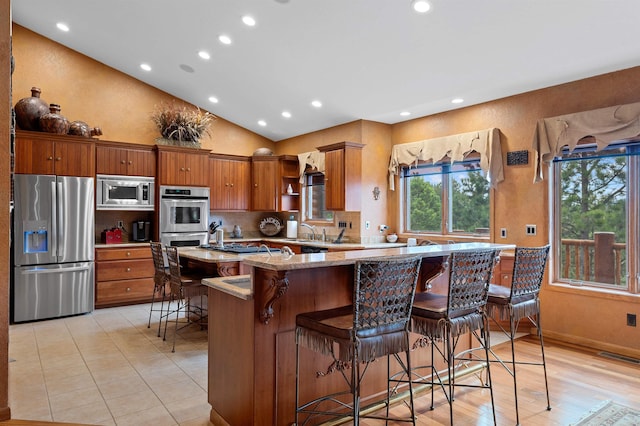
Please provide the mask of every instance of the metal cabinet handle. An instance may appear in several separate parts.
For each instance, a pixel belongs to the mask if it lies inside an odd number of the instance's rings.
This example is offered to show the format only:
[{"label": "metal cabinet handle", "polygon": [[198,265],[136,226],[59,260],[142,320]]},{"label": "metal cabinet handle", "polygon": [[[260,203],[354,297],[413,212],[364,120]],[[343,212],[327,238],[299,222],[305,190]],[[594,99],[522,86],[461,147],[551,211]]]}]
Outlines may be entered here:
[{"label": "metal cabinet handle", "polygon": [[131,291],[131,288],[129,287],[127,287],[126,291],[129,292]]},{"label": "metal cabinet handle", "polygon": [[119,163],[124,164],[126,163],[125,160],[120,160],[122,161]]},{"label": "metal cabinet handle", "polygon": [[180,171],[185,171],[185,169],[186,168],[182,167],[181,166]]},{"label": "metal cabinet handle", "polygon": [[53,158],[54,157],[51,156],[47,157],[47,160],[53,160]]},{"label": "metal cabinet handle", "polygon": [[61,159],[61,157],[56,157],[56,161],[60,161]]},{"label": "metal cabinet handle", "polygon": [[186,171],[190,171],[191,170],[189,166],[188,168],[187,166]]},{"label": "metal cabinet handle", "polygon": [[130,160],[128,162],[129,165],[132,165],[133,162]]},{"label": "metal cabinet handle", "polygon": [[126,252],[126,256],[131,256],[131,252]]},{"label": "metal cabinet handle", "polygon": [[131,272],[131,268],[129,266],[127,269],[126,267],[126,272]]},{"label": "metal cabinet handle", "polygon": [[229,185],[232,187],[235,185],[232,183]]}]

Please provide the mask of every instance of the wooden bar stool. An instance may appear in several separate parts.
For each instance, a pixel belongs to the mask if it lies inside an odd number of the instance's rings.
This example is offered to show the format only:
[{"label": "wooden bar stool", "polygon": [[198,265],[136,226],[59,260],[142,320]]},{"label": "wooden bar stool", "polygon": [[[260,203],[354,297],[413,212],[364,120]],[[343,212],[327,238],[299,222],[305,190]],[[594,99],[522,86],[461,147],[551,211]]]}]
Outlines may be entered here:
[{"label": "wooden bar stool", "polygon": [[[167,319],[165,322],[164,339],[166,340],[166,334],[169,314],[176,313],[172,352],[175,352],[175,343],[178,330],[179,318],[180,314],[185,314],[186,320],[181,328],[196,323],[204,329],[204,322],[205,314],[202,299],[206,294],[206,287],[201,282],[199,278],[191,277],[183,277],[181,274],[179,257],[177,247],[167,247],[166,252],[169,265],[170,275],[170,295],[169,304],[173,301],[177,301],[177,306],[175,310],[171,312],[167,311]],[[200,296],[201,302],[199,307],[192,309],[192,299]],[[196,314],[198,321],[191,321],[191,314]]]},{"label": "wooden bar stool", "polygon": [[[355,265],[353,300],[352,305],[327,310],[297,314],[296,322],[296,426],[326,417],[352,417],[354,425],[358,425],[361,418],[389,419],[390,383],[387,383],[386,416],[361,413],[360,399],[361,383],[370,363],[379,357],[387,357],[387,378],[391,377],[390,358],[392,354],[407,375],[411,367],[409,348],[409,320],[421,261],[420,257],[405,257],[396,259],[359,261]],[[334,364],[348,385],[348,390],[319,397],[301,405],[299,400],[300,388],[300,345],[333,358]],[[412,386],[409,382],[410,414],[407,418],[392,418],[391,420],[415,423]],[[351,402],[339,396],[351,394]],[[405,351],[406,363],[398,355]],[[351,367],[351,375],[345,372]],[[306,415],[301,421],[302,414]]]},{"label": "wooden bar stool", "polygon": [[[537,365],[543,367],[547,405],[547,410],[551,410],[542,330],[540,324],[540,307],[539,294],[550,247],[546,246],[533,248],[517,247],[515,252],[513,276],[511,288],[493,284],[489,288],[487,308],[487,314],[499,328],[510,340],[512,356],[511,360],[502,360],[492,353],[496,361],[503,365],[513,378],[516,415],[516,424],[520,424],[519,419],[517,384],[516,375],[516,365]],[[541,362],[527,362],[515,360],[515,339],[519,324],[522,319],[528,319],[537,330],[541,351]],[[499,321],[509,321],[508,331]]]},{"label": "wooden bar stool", "polygon": [[[496,261],[497,250],[480,250],[471,252],[453,252],[449,258],[449,282],[447,295],[435,295],[428,292],[416,293],[411,318],[411,331],[423,336],[413,347],[423,347],[429,345],[431,349],[431,365],[415,367],[411,372],[411,381],[415,384],[425,384],[431,386],[431,409],[434,409],[434,390],[436,386],[442,389],[449,405],[451,425],[454,424],[453,413],[454,387],[489,387],[494,425],[496,421],[489,358],[489,343],[487,321],[485,311],[490,277]],[[487,383],[475,384],[457,383],[456,374],[461,365],[471,366],[472,364],[486,366],[487,376]],[[457,351],[460,337],[466,333],[470,333],[481,347]],[[446,379],[436,367],[434,357],[436,353],[443,359],[447,367]],[[424,369],[428,369],[428,374],[418,374]],[[442,342],[443,348],[437,345]]]},{"label": "wooden bar stool", "polygon": [[[149,314],[148,329],[150,327],[152,312],[159,311],[160,313],[160,317],[157,336],[160,337],[161,331],[161,326],[164,309],[164,304],[167,293],[167,285],[170,279],[168,267],[165,268],[161,242],[150,242],[150,244],[155,271],[154,276],[154,287],[151,301],[151,305]],[[160,309],[154,309],[154,304],[156,300],[156,295],[161,298],[161,305]]]}]

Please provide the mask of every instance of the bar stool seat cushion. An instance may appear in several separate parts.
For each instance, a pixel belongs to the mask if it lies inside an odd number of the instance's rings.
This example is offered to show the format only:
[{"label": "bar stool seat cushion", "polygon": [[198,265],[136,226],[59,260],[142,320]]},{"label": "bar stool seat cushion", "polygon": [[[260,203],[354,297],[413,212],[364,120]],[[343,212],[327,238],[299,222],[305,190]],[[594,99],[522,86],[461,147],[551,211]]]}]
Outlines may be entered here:
[{"label": "bar stool seat cushion", "polygon": [[[298,339],[302,345],[318,352],[328,355],[334,353],[337,359],[346,362],[351,361],[353,354],[352,338],[354,319],[354,309],[352,305],[319,311],[298,314],[296,320]],[[408,336],[402,323],[392,323],[356,331],[356,338],[361,361],[368,361],[389,354],[408,350],[409,345]],[[334,343],[338,345],[338,354],[333,347]]]},{"label": "bar stool seat cushion", "polygon": [[510,316],[509,310],[513,310],[514,318],[518,319],[537,314],[539,311],[538,304],[537,293],[528,293],[516,296],[511,294],[511,289],[500,285],[490,284],[488,293],[487,308],[487,314],[491,317],[495,317],[501,320],[509,320]]}]

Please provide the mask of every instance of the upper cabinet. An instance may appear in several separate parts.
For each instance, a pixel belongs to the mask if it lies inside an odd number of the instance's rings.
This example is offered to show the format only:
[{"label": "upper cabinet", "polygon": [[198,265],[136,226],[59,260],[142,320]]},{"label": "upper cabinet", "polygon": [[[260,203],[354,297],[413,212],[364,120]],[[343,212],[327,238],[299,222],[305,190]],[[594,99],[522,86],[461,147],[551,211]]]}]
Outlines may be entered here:
[{"label": "upper cabinet", "polygon": [[278,157],[270,156],[254,156],[252,159],[252,183],[251,187],[252,193],[252,210],[257,211],[277,211],[278,205],[277,201],[279,185],[278,186],[279,172],[279,161]]},{"label": "upper cabinet", "polygon": [[24,174],[42,174],[70,176],[95,177],[95,143],[93,139],[76,136],[60,135],[42,132],[17,131],[15,142],[15,173]]},{"label": "upper cabinet", "polygon": [[250,209],[250,187],[251,177],[250,158],[246,157],[234,156],[218,154],[211,154],[209,159],[210,205],[211,210],[232,211],[245,211]]},{"label": "upper cabinet", "polygon": [[360,211],[361,207],[362,153],[363,144],[352,142],[341,142],[335,144],[319,147],[318,150],[325,153],[325,209],[331,211]]},{"label": "upper cabinet", "polygon": [[96,143],[96,174],[119,175],[142,176],[155,177],[156,171],[156,155],[152,146],[124,143],[100,141]]},{"label": "upper cabinet", "polygon": [[186,148],[163,145],[156,145],[157,153],[157,181],[159,185],[197,186],[209,186],[209,150]]}]

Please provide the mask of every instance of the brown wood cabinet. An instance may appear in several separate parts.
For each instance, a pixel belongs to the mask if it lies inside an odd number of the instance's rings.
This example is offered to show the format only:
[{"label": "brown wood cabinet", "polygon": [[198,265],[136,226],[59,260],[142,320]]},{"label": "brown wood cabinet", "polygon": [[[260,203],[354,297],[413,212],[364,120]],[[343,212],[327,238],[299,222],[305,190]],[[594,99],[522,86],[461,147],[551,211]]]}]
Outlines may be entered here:
[{"label": "brown wood cabinet", "polygon": [[278,206],[279,182],[278,184],[279,172],[279,161],[278,157],[266,156],[254,156],[252,159],[252,210],[257,211],[277,211]]},{"label": "brown wood cabinet", "polygon": [[250,179],[251,175],[250,160],[248,157],[233,156],[217,154],[212,154],[209,159],[210,205],[211,210],[234,211],[245,211],[250,209]]},{"label": "brown wood cabinet", "polygon": [[150,302],[153,293],[154,283],[154,267],[150,246],[130,247],[120,247],[96,248],[96,297],[95,304],[96,308],[119,305]]},{"label": "brown wood cabinet", "polygon": [[101,141],[96,144],[96,174],[143,176],[155,177],[156,173],[156,156],[152,146],[113,142],[105,142]]},{"label": "brown wood cabinet", "polygon": [[76,136],[60,135],[42,132],[17,131],[15,143],[15,173],[28,174],[45,174],[53,175],[95,177],[95,143],[93,139]]},{"label": "brown wood cabinet", "polygon": [[352,142],[340,142],[340,143],[319,147],[318,150],[325,153],[325,209],[332,211],[360,211],[361,207],[362,151],[364,144]]},{"label": "brown wood cabinet", "polygon": [[159,185],[180,185],[203,186],[209,186],[209,151],[200,149],[176,147],[161,145],[156,145],[157,153],[157,180]]}]

